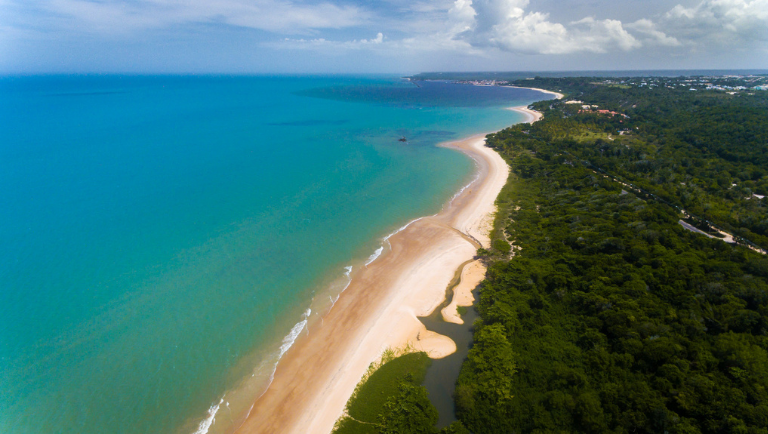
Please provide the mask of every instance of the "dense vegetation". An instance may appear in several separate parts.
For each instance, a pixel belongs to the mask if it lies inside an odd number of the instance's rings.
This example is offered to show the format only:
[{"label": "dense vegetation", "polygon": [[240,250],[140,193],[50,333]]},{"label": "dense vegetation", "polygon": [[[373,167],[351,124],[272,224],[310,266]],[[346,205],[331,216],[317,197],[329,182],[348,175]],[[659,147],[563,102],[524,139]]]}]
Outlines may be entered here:
[{"label": "dense vegetation", "polygon": [[346,415],[338,421],[334,433],[339,434],[459,434],[469,433],[458,422],[440,431],[435,428],[438,418],[437,411],[428,398],[426,388],[420,385],[431,362],[426,353],[418,352],[398,356],[390,351],[385,354],[380,364],[372,365],[368,375],[362,380],[347,404]]},{"label": "dense vegetation", "polygon": [[636,88],[613,84],[595,84],[589,79],[540,79],[526,82],[542,86],[557,87],[568,93],[570,98],[630,116],[611,116],[582,110],[582,104],[539,103],[535,106],[545,112],[548,122],[532,131],[540,140],[556,143],[562,151],[654,194],[698,216],[763,247],[768,247],[768,210],[764,201],[756,199],[752,194],[768,195],[768,92],[761,91],[736,95],[720,92],[691,91],[686,88]]},{"label": "dense vegetation", "polygon": [[[548,101],[534,104],[546,117],[533,125],[521,124],[489,136],[488,143],[508,160],[514,172],[499,199],[494,249],[487,253],[491,263],[478,308],[482,319],[475,326],[475,341],[457,383],[456,400],[458,417],[473,433],[768,433],[768,258],[760,253],[685,230],[679,223],[678,206],[764,247],[768,246],[766,201],[751,195],[768,193],[768,99],[765,94],[733,96],[723,93],[610,86],[587,79],[537,79],[523,84],[562,90],[582,105]],[[581,107],[587,104],[628,115],[597,114]],[[640,194],[613,179],[640,187],[656,196]],[[515,246],[510,259],[508,240]]]}]

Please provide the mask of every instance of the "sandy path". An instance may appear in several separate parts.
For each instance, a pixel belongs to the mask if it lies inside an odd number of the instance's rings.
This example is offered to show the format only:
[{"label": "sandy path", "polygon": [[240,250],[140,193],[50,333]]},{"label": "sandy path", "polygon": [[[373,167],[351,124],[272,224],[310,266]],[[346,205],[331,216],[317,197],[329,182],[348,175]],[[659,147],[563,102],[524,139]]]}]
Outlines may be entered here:
[{"label": "sandy path", "polygon": [[427,315],[444,300],[446,289],[459,266],[474,256],[477,242],[487,247],[496,198],[507,179],[509,167],[497,153],[484,146],[484,134],[444,145],[464,152],[476,161],[478,177],[435,216],[427,217],[415,222],[389,239],[390,247],[375,261],[355,274],[352,282],[320,324],[315,324],[310,333],[302,335],[279,363],[273,382],[267,391],[256,403],[238,433],[328,433],[342,413],[347,400],[372,361],[376,361],[386,347],[397,348],[410,344],[436,358],[443,357],[455,351],[455,344],[448,338],[426,330],[416,317]]}]

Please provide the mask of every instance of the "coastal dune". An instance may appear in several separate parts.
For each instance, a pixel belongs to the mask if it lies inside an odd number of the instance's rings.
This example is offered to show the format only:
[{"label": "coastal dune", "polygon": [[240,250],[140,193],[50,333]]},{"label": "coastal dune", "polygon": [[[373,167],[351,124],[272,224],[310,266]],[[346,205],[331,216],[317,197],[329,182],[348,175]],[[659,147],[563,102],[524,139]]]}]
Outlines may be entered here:
[{"label": "coastal dune", "polygon": [[443,302],[446,289],[460,266],[473,258],[478,247],[488,247],[496,197],[506,182],[509,171],[507,164],[496,152],[484,146],[484,135],[476,135],[467,139],[442,145],[464,152],[477,163],[476,179],[456,195],[438,214],[416,220],[386,240],[384,254],[355,273],[349,286],[341,295],[333,307],[310,332],[302,335],[280,361],[270,387],[257,401],[237,433],[329,433],[343,412],[346,402],[370,364],[378,359],[386,348],[401,348],[407,345],[426,352],[433,358],[445,357],[457,350],[454,342],[448,338],[427,330],[417,317],[427,315]]}]

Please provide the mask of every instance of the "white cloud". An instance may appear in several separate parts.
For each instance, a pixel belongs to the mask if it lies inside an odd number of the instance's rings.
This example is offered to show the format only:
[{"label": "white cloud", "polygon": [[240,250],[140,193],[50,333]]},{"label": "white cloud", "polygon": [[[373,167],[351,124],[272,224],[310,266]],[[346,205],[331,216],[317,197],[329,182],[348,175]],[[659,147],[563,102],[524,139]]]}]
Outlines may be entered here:
[{"label": "white cloud", "polygon": [[[436,51],[447,51],[491,58],[496,49],[514,53],[537,54],[565,54],[581,52],[603,53],[616,50],[629,51],[641,47],[642,43],[625,29],[620,21],[611,19],[599,20],[589,17],[565,24],[550,21],[548,14],[526,11],[530,0],[454,0],[450,7],[442,10],[441,22],[424,22],[424,19],[414,18],[406,25],[410,29],[422,28],[422,32],[412,31],[410,36],[395,40],[379,41],[380,46],[375,49],[383,53],[406,53]],[[287,39],[277,44],[287,48],[320,48],[337,50],[371,48],[370,40],[334,41],[323,39]],[[661,31],[647,36],[657,38]],[[434,10],[430,10],[430,20],[434,18]]]},{"label": "white cloud", "polygon": [[572,38],[572,42],[578,45],[572,51],[579,51],[583,50],[595,52],[605,52],[611,49],[617,48],[624,51],[629,51],[643,46],[638,40],[624,29],[621,21],[612,19],[596,20],[592,17],[588,17],[573,23]]},{"label": "white cloud", "polygon": [[668,35],[658,29],[656,24],[648,19],[641,19],[633,23],[628,24],[626,27],[645,36],[645,41],[654,44],[672,47],[679,46],[681,45],[680,41],[676,38]]},{"label": "white cloud", "polygon": [[380,44],[383,42],[384,38],[384,37],[383,33],[379,32],[377,35],[376,39],[364,40],[361,42],[366,43]]},{"label": "white cloud", "polygon": [[328,2],[313,4],[304,4],[281,0],[221,0],[213,2],[206,0],[114,0],[102,1],[80,0],[48,0],[36,6],[51,13],[58,24],[62,23],[62,18],[68,18],[70,26],[78,29],[108,33],[124,32],[149,28],[159,28],[188,23],[220,23],[281,33],[302,33],[311,30],[333,28],[342,28],[360,25],[368,21],[368,16],[366,12],[354,6],[338,6]]},{"label": "white cloud", "polygon": [[[0,51],[10,52],[24,40],[32,46],[62,39],[89,40],[95,33],[100,40],[129,41],[149,29],[161,29],[181,40],[202,31],[198,24],[212,24],[264,30],[274,35],[255,33],[256,45],[316,51],[325,54],[367,51],[381,57],[394,59],[435,57],[477,59],[483,64],[494,65],[516,59],[529,64],[546,63],[548,58],[577,53],[586,54],[610,53],[618,60],[623,52],[642,51],[622,58],[641,61],[646,54],[661,58],[672,53],[682,59],[693,53],[711,57],[740,48],[744,53],[768,53],[768,0],[668,0],[668,6],[653,11],[637,8],[623,12],[623,23],[611,11],[621,11],[623,5],[607,7],[609,0],[592,0],[564,13],[552,9],[558,0],[384,0],[354,4],[349,0],[0,0]],[[671,6],[678,2],[700,2],[693,6]],[[569,56],[569,61],[578,65],[582,56]],[[525,58],[513,54],[544,55]],[[148,35],[148,41],[158,36]],[[602,56],[588,56],[593,60]]]},{"label": "white cloud", "polygon": [[476,15],[475,11],[472,7],[472,0],[456,0],[452,7],[448,11],[448,22],[449,32],[452,34],[462,33],[471,29]]},{"label": "white cloud", "polygon": [[509,52],[536,54],[563,54],[587,51],[601,53],[617,49],[626,51],[638,48],[643,44],[624,29],[620,21],[611,19],[599,20],[589,17],[565,25],[560,23],[550,21],[548,14],[539,12],[526,12],[530,0],[456,0],[451,19],[463,19],[461,25],[453,24],[453,28],[461,30],[455,37],[466,40],[476,46],[493,46]]},{"label": "white cloud", "polygon": [[451,6],[452,2],[449,0],[432,0],[430,1],[409,1],[399,7],[399,10],[407,12],[420,13],[439,13],[444,12]]},{"label": "white cloud", "polygon": [[695,7],[687,8],[681,5],[677,5],[663,16],[661,22],[663,26],[668,32],[688,41],[693,44],[701,43],[715,44],[719,45],[741,43],[750,43],[758,41],[768,41],[768,0],[704,0]]},{"label": "white cloud", "polygon": [[[683,50],[713,51],[717,46],[747,49],[768,40],[768,0],[703,0],[696,6],[688,8],[678,5],[665,14],[652,17],[640,17],[627,25],[616,19],[598,19],[591,16],[569,22],[559,22],[550,18],[549,13],[535,10],[530,0],[455,0],[446,13],[443,27],[428,34],[418,34],[409,38],[412,45],[421,47],[433,42],[437,46],[449,46],[459,50],[491,53],[493,48],[512,53],[558,55],[584,52],[593,53],[626,52],[646,48],[664,49],[679,53]],[[762,51],[768,50],[768,46],[762,43]]]},{"label": "white cloud", "polygon": [[320,49],[336,51],[343,50],[356,50],[378,46],[384,47],[385,37],[383,33],[379,31],[375,38],[343,41],[333,40],[329,40],[322,38],[305,39],[285,38],[281,41],[262,44],[265,46],[276,48],[308,49]]},{"label": "white cloud", "polygon": [[[534,9],[537,3],[526,0],[425,0],[409,3],[396,0],[388,0],[401,11],[407,10],[408,15],[380,16],[374,20],[397,37],[383,41],[376,49],[381,52],[395,52],[399,50],[414,52],[445,51],[489,57],[499,54],[497,50],[520,54],[563,55],[577,53],[610,53],[634,51],[643,48],[678,53],[715,51],[717,47],[755,47],[756,42],[768,40],[768,0],[703,0],[694,7],[676,6],[664,14],[645,17],[636,15],[633,22],[625,23],[617,19],[599,19],[591,15],[568,22],[555,20],[547,12]],[[322,40],[325,47],[357,49],[366,46],[366,40],[336,41]],[[601,13],[597,8],[591,13]]]}]

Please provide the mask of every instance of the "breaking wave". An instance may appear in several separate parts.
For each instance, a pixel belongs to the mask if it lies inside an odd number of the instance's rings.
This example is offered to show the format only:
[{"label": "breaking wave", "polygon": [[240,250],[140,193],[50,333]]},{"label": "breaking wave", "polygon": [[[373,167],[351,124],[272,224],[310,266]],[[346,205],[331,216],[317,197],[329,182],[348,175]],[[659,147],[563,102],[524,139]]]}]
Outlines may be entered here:
[{"label": "breaking wave", "polygon": [[368,260],[365,264],[366,267],[376,260],[381,254],[383,251],[383,246],[380,246],[368,259]]},{"label": "breaking wave", "polygon": [[204,420],[200,422],[198,429],[192,434],[206,434],[211,426],[215,420],[215,416],[224,400],[222,397],[219,403],[214,405],[210,407],[208,411],[208,416]]}]

